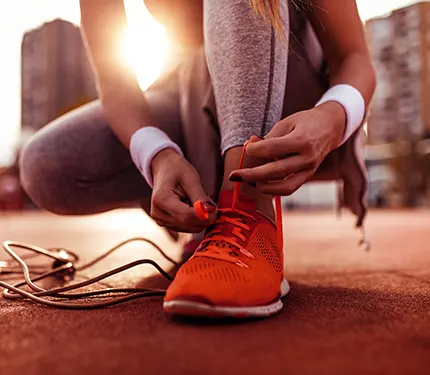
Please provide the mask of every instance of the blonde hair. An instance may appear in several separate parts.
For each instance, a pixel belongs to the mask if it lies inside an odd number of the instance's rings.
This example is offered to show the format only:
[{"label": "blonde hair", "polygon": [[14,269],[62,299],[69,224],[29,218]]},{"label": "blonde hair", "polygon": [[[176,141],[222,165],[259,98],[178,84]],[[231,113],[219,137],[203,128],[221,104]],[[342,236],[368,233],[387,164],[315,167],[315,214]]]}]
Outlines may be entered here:
[{"label": "blonde hair", "polygon": [[261,15],[265,20],[265,21],[270,22],[275,29],[282,34],[283,30],[283,27],[280,14],[280,9],[279,4],[280,0],[250,0],[253,8],[256,13]]},{"label": "blonde hair", "polygon": [[[262,16],[264,20],[272,25],[276,31],[280,33],[281,37],[283,34],[283,26],[280,13],[280,1],[289,1],[287,0],[250,0],[252,7],[256,13]],[[291,0],[291,5],[295,7],[298,11],[306,12],[310,10],[311,6],[311,0]]]}]

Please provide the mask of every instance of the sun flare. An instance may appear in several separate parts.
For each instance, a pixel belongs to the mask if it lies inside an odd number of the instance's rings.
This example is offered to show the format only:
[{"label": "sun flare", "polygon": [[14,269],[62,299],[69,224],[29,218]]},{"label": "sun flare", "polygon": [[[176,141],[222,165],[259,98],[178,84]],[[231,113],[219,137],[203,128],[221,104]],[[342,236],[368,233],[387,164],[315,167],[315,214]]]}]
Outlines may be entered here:
[{"label": "sun flare", "polygon": [[128,28],[125,33],[123,47],[123,55],[127,62],[135,71],[140,86],[142,90],[146,90],[153,82],[159,78],[161,71],[168,49],[168,43],[165,30],[150,14],[146,8],[142,0],[125,0],[124,2],[126,9],[128,24]]}]

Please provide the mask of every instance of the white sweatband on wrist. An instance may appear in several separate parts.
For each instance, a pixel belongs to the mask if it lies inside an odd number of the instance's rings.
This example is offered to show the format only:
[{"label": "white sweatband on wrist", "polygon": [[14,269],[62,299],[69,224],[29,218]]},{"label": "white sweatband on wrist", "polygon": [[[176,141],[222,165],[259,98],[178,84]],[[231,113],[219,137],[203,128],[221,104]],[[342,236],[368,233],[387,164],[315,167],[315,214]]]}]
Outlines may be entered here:
[{"label": "white sweatband on wrist", "polygon": [[164,149],[171,148],[179,154],[183,156],[182,151],[179,146],[172,141],[168,136],[168,135],[161,130],[155,127],[144,127],[135,132],[131,138],[129,147],[131,156],[134,163],[141,173],[150,187],[152,188],[153,184],[153,178],[151,168],[152,161],[155,156]]},{"label": "white sweatband on wrist", "polygon": [[330,101],[334,101],[342,105],[346,113],[347,123],[342,141],[340,145],[344,144],[359,127],[362,123],[364,118],[366,109],[364,99],[362,95],[357,89],[350,85],[346,84],[340,84],[334,86],[327,91],[316,105],[317,106]]}]

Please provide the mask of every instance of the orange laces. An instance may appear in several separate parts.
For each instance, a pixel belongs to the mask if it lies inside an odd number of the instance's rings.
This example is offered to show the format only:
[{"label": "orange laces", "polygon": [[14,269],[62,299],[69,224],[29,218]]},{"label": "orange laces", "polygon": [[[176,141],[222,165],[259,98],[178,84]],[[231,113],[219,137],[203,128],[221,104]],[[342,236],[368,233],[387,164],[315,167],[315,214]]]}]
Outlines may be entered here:
[{"label": "orange laces", "polygon": [[[239,195],[240,185],[240,181],[234,184],[232,207],[219,209],[219,216],[212,229],[201,243],[200,247],[195,254],[195,256],[202,256],[225,260],[232,262],[243,268],[247,268],[250,266],[239,260],[237,250],[242,254],[251,259],[255,259],[254,255],[248,251],[243,247],[242,243],[246,241],[246,235],[242,231],[250,231],[250,226],[246,224],[246,220],[255,221],[253,216],[236,208]],[[283,245],[283,234],[282,211],[281,198],[276,195],[275,200],[276,221],[278,245],[282,251]],[[231,236],[227,236],[221,233],[219,226],[226,223],[231,224],[233,228]],[[200,202],[196,202],[194,206],[198,216],[206,216],[202,211],[202,206]],[[243,164],[246,148],[249,142],[246,142],[243,148],[239,165],[239,169],[243,169]],[[219,251],[219,248],[226,248],[230,251]]]},{"label": "orange laces", "polygon": [[[278,245],[281,250],[283,249],[283,232],[282,209],[281,196],[275,196],[275,211],[276,219],[277,235]],[[240,186],[240,182],[236,182],[234,187],[234,191],[232,208],[235,208],[239,193]],[[239,169],[243,169],[243,164],[246,148],[250,141],[247,141],[244,145],[241,156],[239,165]]]},{"label": "orange laces", "polygon": [[[255,259],[254,255],[244,248],[245,247],[241,244],[246,241],[246,233],[245,232],[250,230],[250,226],[246,224],[246,220],[252,221],[256,219],[251,215],[238,209],[224,208],[219,210],[219,216],[212,230],[210,230],[206,237],[201,243],[200,247],[195,254],[195,256],[203,256],[230,261],[244,268],[249,268],[245,263],[238,259],[240,253],[251,259]],[[231,236],[227,236],[221,233],[221,229],[219,226],[227,223],[231,224],[233,228]],[[229,250],[227,251],[220,251],[220,248]],[[234,217],[226,216],[233,213]]]}]

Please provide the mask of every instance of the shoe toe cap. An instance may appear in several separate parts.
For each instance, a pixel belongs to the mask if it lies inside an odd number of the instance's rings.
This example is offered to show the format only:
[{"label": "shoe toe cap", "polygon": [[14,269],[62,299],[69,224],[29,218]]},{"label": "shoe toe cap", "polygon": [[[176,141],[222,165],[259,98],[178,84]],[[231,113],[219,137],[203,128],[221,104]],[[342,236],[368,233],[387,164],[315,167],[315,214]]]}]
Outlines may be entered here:
[{"label": "shoe toe cap", "polygon": [[193,276],[181,274],[180,271],[175,279],[169,287],[166,293],[165,301],[182,300],[197,302],[213,305],[232,306],[241,306],[260,305],[268,303],[275,299],[279,296],[280,282],[275,282],[273,278],[260,274],[252,274],[248,277],[237,280],[209,279],[198,274]]}]

